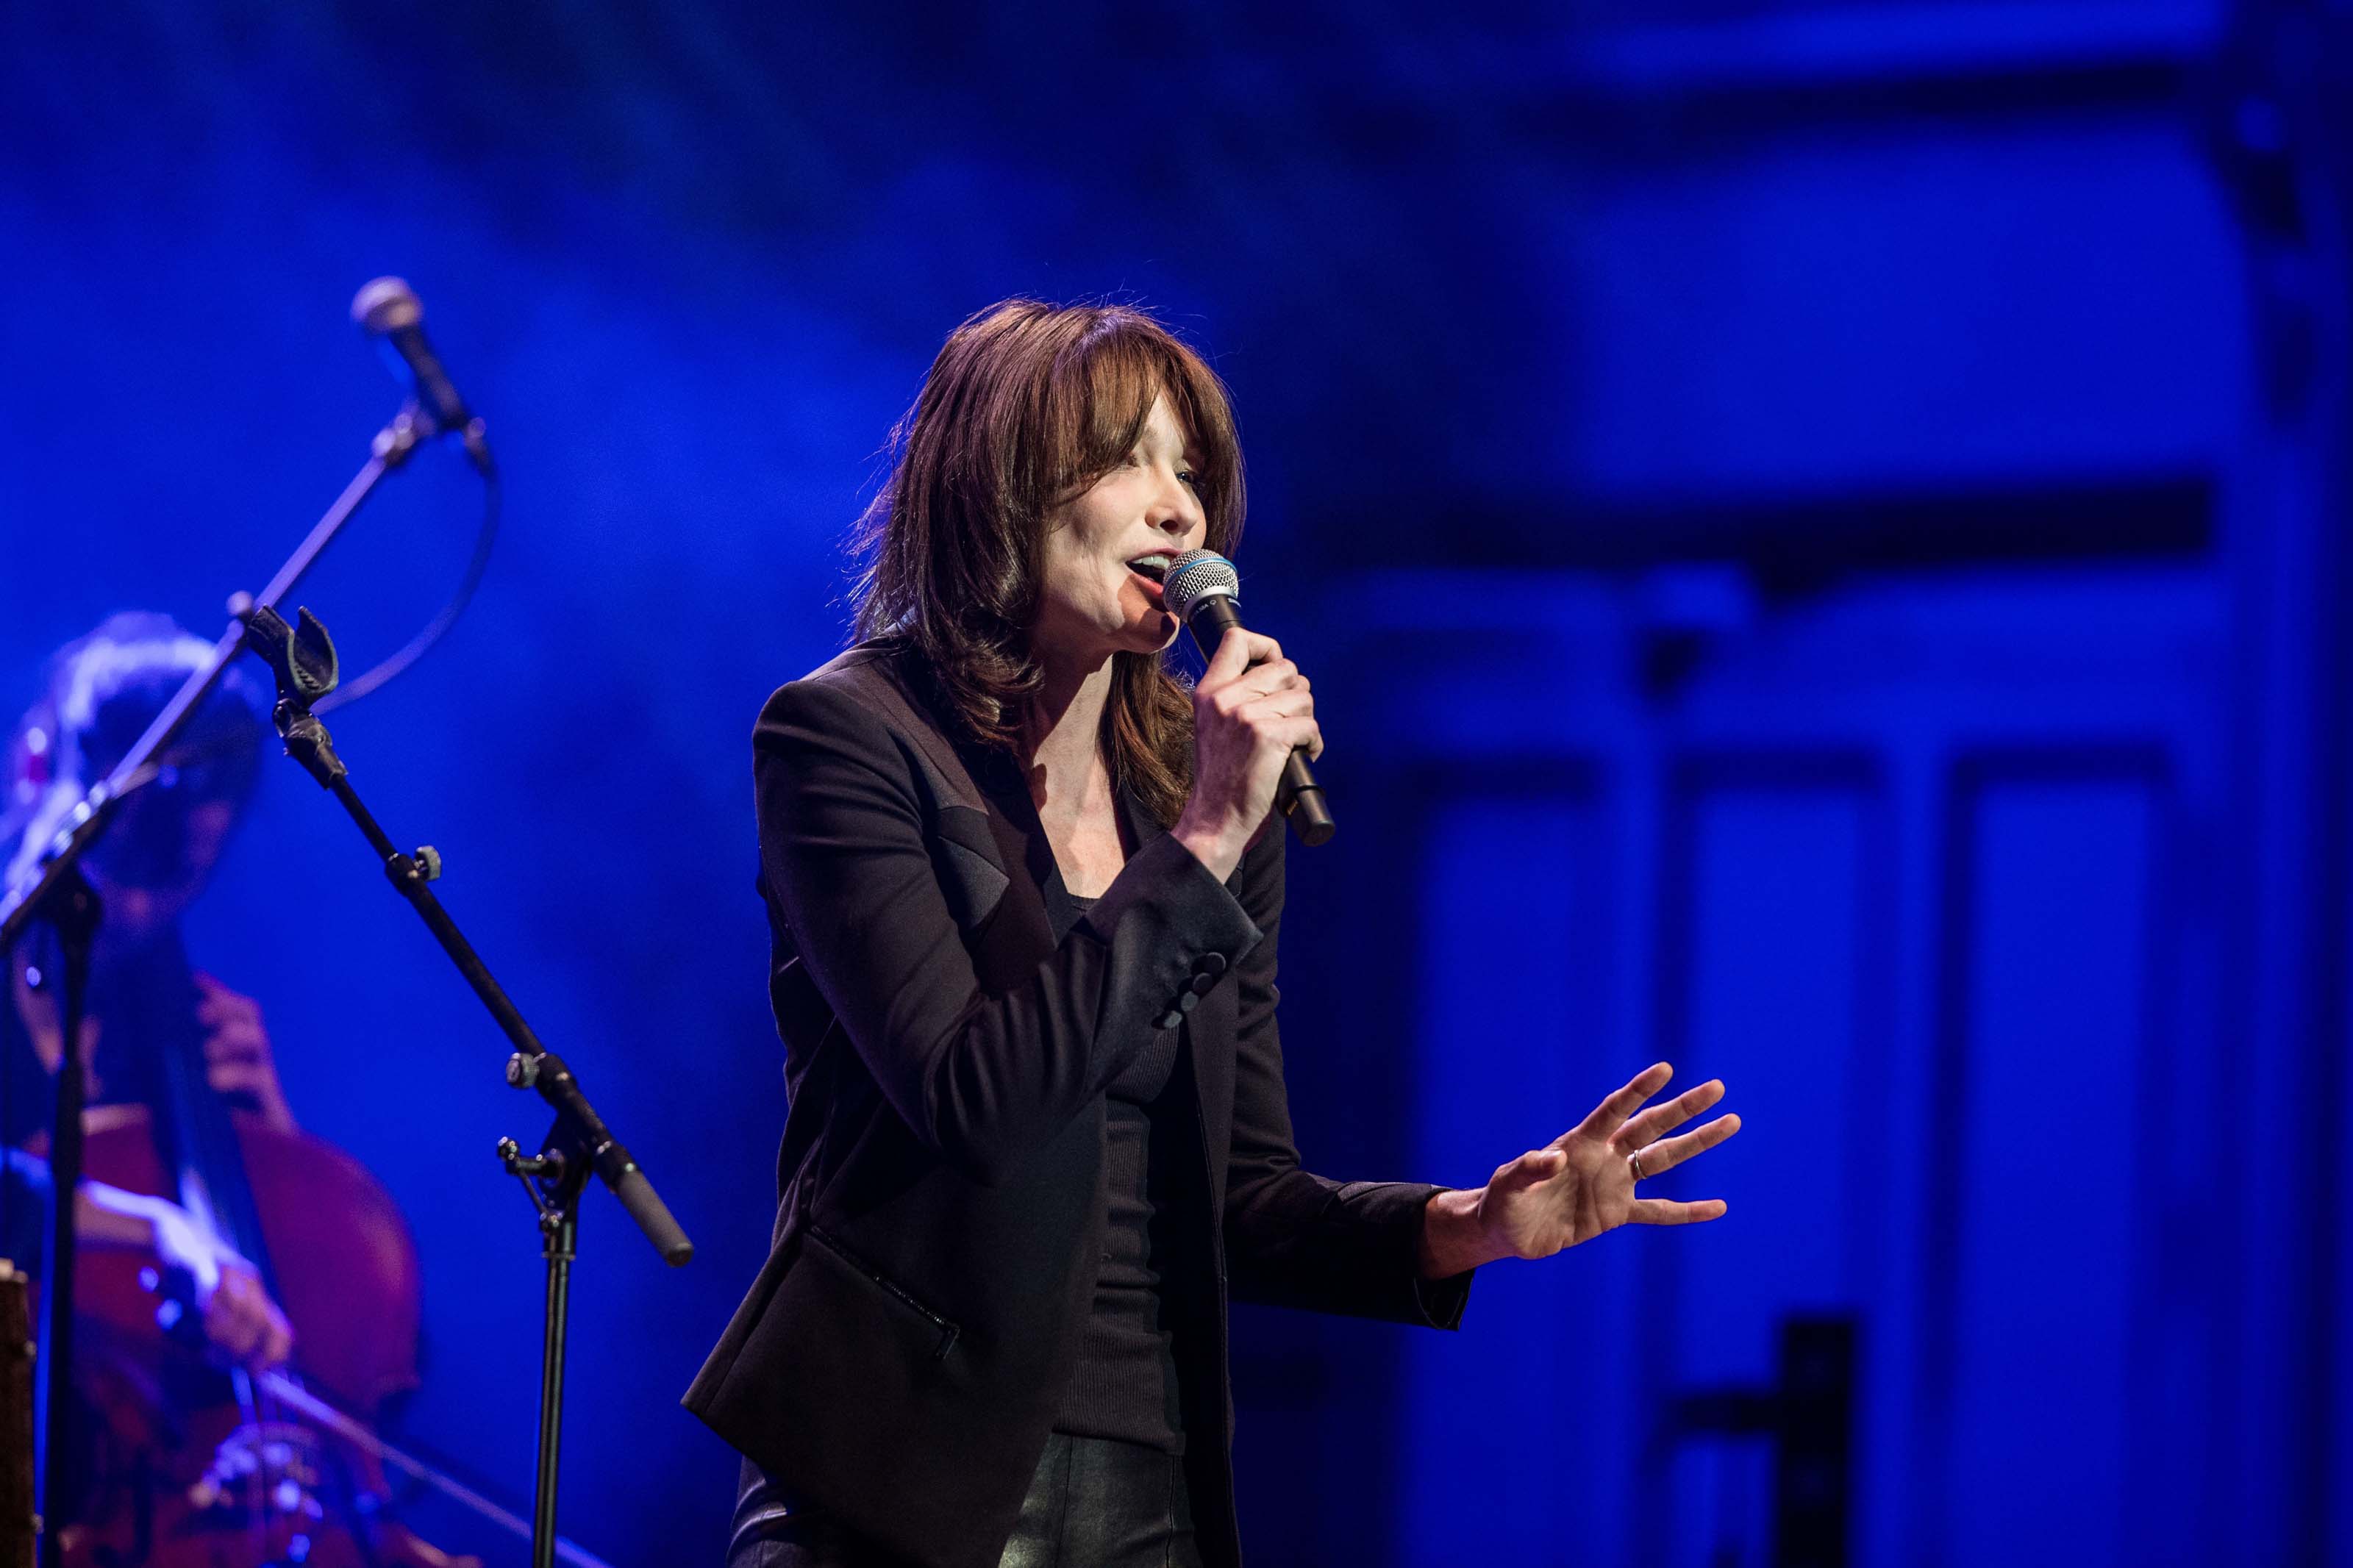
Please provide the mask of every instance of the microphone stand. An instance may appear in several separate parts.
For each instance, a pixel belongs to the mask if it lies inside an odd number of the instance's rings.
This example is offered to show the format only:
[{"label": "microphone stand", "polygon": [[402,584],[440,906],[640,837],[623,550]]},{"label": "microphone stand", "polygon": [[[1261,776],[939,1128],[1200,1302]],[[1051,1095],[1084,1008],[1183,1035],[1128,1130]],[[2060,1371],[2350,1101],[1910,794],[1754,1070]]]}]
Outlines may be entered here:
[{"label": "microphone stand", "polygon": [[[34,921],[46,919],[56,928],[62,950],[61,1022],[65,1028],[57,1084],[57,1123],[52,1127],[50,1166],[53,1189],[49,1262],[43,1283],[38,1485],[42,1521],[40,1568],[58,1568],[67,1502],[61,1457],[67,1414],[72,1404],[69,1359],[74,1289],[74,1200],[81,1179],[81,1110],[87,1087],[79,1038],[90,961],[101,911],[79,862],[116,817],[127,795],[151,780],[155,762],[180,734],[248,640],[248,626],[240,620],[225,631],[206,666],[192,674],[116,767],[75,806],[27,876],[0,897],[0,959],[12,954]],[[373,440],[370,458],[265,587],[258,606],[274,607],[309,571],[384,478],[404,465],[420,443],[439,432],[431,419],[412,401]]]},{"label": "microphone stand", "polygon": [[[58,1461],[72,1394],[69,1379],[73,1315],[71,1283],[77,1247],[76,1201],[84,1151],[83,1110],[87,1094],[87,1066],[80,1046],[92,956],[102,911],[100,899],[78,867],[70,865],[56,880],[46,904],[58,947],[60,1049],[49,1153],[52,1205],[44,1258],[37,1342],[43,1376],[36,1390],[35,1430],[41,1437],[37,1457],[37,1521],[64,1520],[66,1510],[66,1467]],[[41,1524],[41,1568],[57,1568],[60,1531]]]},{"label": "microphone stand", "polygon": [[290,752],[342,805],[373,850],[395,889],[408,900],[516,1049],[506,1064],[505,1079],[513,1088],[536,1089],[556,1115],[535,1156],[523,1156],[514,1139],[501,1139],[496,1151],[506,1171],[520,1180],[534,1211],[546,1272],[543,1344],[543,1385],[533,1532],[534,1568],[551,1568],[554,1561],[556,1496],[571,1265],[575,1256],[577,1200],[592,1174],[602,1178],[665,1261],[675,1268],[692,1258],[692,1245],[628,1152],[590,1104],[569,1067],[543,1046],[429,887],[443,870],[440,854],[429,846],[402,852],[361,801],[326,730],[311,707],[337,682],[337,658],[326,628],[305,608],[292,628],[268,605],[240,606],[249,647],[271,665],[279,694],[273,718]]}]

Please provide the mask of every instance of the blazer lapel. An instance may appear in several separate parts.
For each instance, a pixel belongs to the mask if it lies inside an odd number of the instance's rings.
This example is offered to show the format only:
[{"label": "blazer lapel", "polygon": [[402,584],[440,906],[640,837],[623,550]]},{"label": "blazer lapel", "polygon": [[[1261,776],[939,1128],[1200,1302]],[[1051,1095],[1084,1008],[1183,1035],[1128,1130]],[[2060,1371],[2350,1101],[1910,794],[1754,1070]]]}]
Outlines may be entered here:
[{"label": "blazer lapel", "polygon": [[958,753],[987,805],[987,833],[998,867],[1008,881],[1008,889],[986,924],[973,932],[977,964],[985,985],[995,992],[1019,983],[1053,952],[1058,926],[1050,912],[1065,895],[1058,868],[1017,763],[1008,754],[992,749],[958,745]]}]

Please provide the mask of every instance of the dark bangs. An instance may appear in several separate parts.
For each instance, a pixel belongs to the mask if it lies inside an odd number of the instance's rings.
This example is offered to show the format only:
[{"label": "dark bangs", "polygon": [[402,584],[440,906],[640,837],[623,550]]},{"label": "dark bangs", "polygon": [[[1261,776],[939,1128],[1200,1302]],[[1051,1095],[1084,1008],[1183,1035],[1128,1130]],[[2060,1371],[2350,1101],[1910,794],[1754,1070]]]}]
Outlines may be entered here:
[{"label": "dark bangs", "polygon": [[1155,398],[1165,395],[1188,441],[1207,521],[1207,548],[1229,554],[1239,533],[1242,510],[1240,460],[1229,404],[1221,385],[1199,357],[1148,318],[1129,310],[1105,310],[1096,324],[1055,358],[1046,390],[1043,428],[1053,480],[1052,505],[1071,501],[1125,458],[1140,440]]}]

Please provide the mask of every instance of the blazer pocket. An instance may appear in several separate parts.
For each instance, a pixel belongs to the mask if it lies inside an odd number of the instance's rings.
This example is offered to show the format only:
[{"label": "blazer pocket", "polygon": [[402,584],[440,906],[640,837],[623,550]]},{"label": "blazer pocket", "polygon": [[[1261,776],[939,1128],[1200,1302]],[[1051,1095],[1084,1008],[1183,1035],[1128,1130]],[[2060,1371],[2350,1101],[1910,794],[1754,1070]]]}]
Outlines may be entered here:
[{"label": "blazer pocket", "polygon": [[910,1316],[925,1328],[934,1342],[929,1357],[934,1362],[944,1361],[961,1335],[958,1324],[932,1310],[917,1297],[870,1264],[823,1227],[812,1223],[805,1226],[805,1233],[828,1264],[843,1268],[881,1293],[892,1310]]}]

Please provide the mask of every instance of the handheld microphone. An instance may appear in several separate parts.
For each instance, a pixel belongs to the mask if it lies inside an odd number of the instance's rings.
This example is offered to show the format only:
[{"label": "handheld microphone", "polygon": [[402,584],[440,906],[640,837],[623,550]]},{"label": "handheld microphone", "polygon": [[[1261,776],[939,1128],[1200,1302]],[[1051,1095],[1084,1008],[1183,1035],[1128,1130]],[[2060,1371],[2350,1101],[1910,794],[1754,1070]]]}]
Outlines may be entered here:
[{"label": "handheld microphone", "polygon": [[[1167,608],[1184,622],[1205,658],[1210,657],[1226,634],[1241,625],[1238,612],[1239,575],[1231,563],[1216,552],[1201,549],[1178,553],[1172,561],[1163,579],[1163,599]],[[1323,790],[1312,773],[1305,750],[1296,748],[1286,761],[1275,804],[1303,844],[1314,847],[1329,840],[1336,828]]]},{"label": "handheld microphone", "polygon": [[475,467],[487,477],[492,466],[482,422],[471,414],[425,336],[421,301],[404,279],[388,276],[371,280],[359,290],[352,304],[352,320],[401,361],[419,401],[437,430],[459,432]]}]

